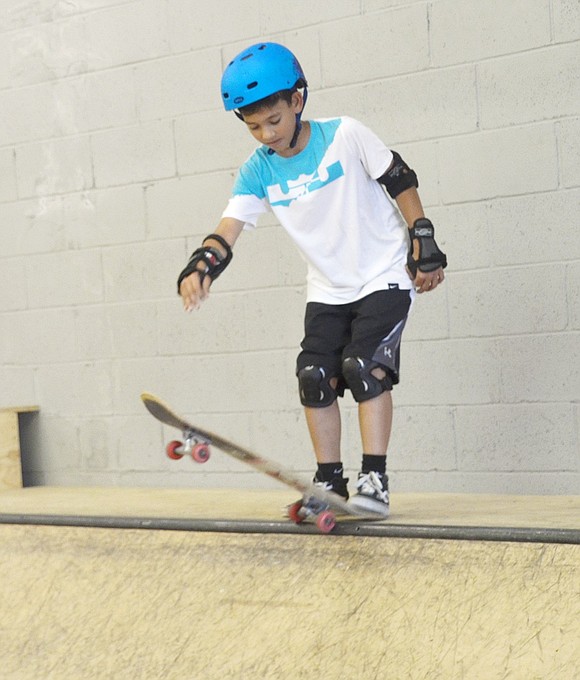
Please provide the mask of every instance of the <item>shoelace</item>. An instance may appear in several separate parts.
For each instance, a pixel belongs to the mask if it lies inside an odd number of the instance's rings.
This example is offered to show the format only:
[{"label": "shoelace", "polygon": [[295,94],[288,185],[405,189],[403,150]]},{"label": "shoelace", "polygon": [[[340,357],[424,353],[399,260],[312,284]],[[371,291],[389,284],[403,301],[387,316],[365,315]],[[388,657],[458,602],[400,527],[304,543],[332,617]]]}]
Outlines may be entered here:
[{"label": "shoelace", "polygon": [[384,489],[380,479],[377,473],[371,471],[370,473],[364,475],[358,480],[357,487],[359,493],[366,495],[377,495],[383,502],[388,503],[388,491]]},{"label": "shoelace", "polygon": [[315,481],[314,486],[318,487],[324,490],[325,491],[334,491],[333,487],[331,482]]}]

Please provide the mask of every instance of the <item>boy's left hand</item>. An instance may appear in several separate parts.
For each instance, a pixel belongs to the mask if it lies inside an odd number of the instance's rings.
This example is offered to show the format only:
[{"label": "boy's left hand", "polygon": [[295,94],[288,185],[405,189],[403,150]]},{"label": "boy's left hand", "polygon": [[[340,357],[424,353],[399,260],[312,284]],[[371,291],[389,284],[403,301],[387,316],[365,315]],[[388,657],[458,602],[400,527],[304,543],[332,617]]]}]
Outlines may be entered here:
[{"label": "boy's left hand", "polygon": [[433,272],[423,272],[418,269],[417,274],[414,279],[408,266],[407,271],[411,279],[414,281],[415,289],[419,294],[432,291],[440,284],[444,281],[445,275],[442,267]]},{"label": "boy's left hand", "polygon": [[414,282],[416,291],[420,293],[431,292],[445,279],[443,270],[447,265],[446,255],[440,250],[435,241],[433,224],[425,217],[416,219],[410,231],[411,245],[407,259],[407,271],[410,277]]}]

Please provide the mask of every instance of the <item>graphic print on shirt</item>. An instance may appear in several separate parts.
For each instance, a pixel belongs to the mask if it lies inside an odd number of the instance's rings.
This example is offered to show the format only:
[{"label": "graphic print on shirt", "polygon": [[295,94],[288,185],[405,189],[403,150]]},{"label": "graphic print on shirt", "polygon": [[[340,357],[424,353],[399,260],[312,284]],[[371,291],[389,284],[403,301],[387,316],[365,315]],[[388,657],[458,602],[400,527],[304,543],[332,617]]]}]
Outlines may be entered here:
[{"label": "graphic print on shirt", "polygon": [[272,207],[277,206],[289,206],[292,202],[305,195],[321,189],[344,175],[344,170],[340,161],[336,161],[325,168],[319,167],[315,172],[310,175],[302,174],[295,180],[287,180],[275,185],[267,187],[268,199]]}]

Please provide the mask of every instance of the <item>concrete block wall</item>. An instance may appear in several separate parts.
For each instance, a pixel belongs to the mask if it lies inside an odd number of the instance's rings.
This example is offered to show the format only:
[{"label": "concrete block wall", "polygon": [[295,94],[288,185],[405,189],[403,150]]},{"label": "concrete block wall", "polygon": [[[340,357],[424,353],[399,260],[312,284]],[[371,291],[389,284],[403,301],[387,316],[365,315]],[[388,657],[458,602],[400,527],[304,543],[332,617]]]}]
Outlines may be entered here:
[{"label": "concrete block wall", "polygon": [[[239,241],[233,262],[201,312],[185,315],[175,293],[175,279],[188,255],[214,227],[227,200],[236,169],[253,148],[253,141],[238,121],[221,110],[218,85],[224,64],[246,44],[274,38],[297,52],[310,80],[309,116],[353,115],[371,127],[418,171],[421,195],[450,263],[445,287],[418,300],[403,343],[402,382],[395,392],[396,412],[389,462],[394,490],[571,494],[580,491],[580,123],[580,6],[576,0],[298,0],[294,3],[169,0],[3,0],[0,13],[0,406],[38,403],[41,411],[24,433],[24,476],[27,484],[185,486],[259,486],[269,483],[218,454],[203,468],[164,459],[163,444],[176,433],[155,424],[138,399],[142,390],[154,391],[199,422],[310,475],[314,462],[295,387],[294,360],[302,331],[305,267],[286,236],[271,217]],[[361,456],[355,403],[344,399],[344,457],[352,475]]]}]

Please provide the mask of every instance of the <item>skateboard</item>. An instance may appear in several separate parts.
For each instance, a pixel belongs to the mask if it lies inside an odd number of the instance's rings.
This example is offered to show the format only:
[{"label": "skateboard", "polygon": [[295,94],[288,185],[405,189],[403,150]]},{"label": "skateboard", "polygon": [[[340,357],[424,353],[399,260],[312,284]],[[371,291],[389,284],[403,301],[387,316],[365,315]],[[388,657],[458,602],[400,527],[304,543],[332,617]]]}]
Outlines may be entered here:
[{"label": "skateboard", "polygon": [[379,515],[359,510],[348,505],[344,499],[333,492],[322,489],[304,481],[299,475],[275,462],[259,455],[214,433],[194,425],[173,411],[169,405],[154,395],[146,392],[141,394],[141,398],[148,411],[159,421],[182,432],[183,441],[172,440],[166,447],[166,455],[176,461],[189,454],[196,463],[206,463],[210,457],[212,445],[232,457],[294,489],[302,495],[302,499],[288,506],[288,517],[297,524],[307,520],[313,520],[321,533],[328,533],[332,531],[341,515],[369,519],[384,519]]}]

